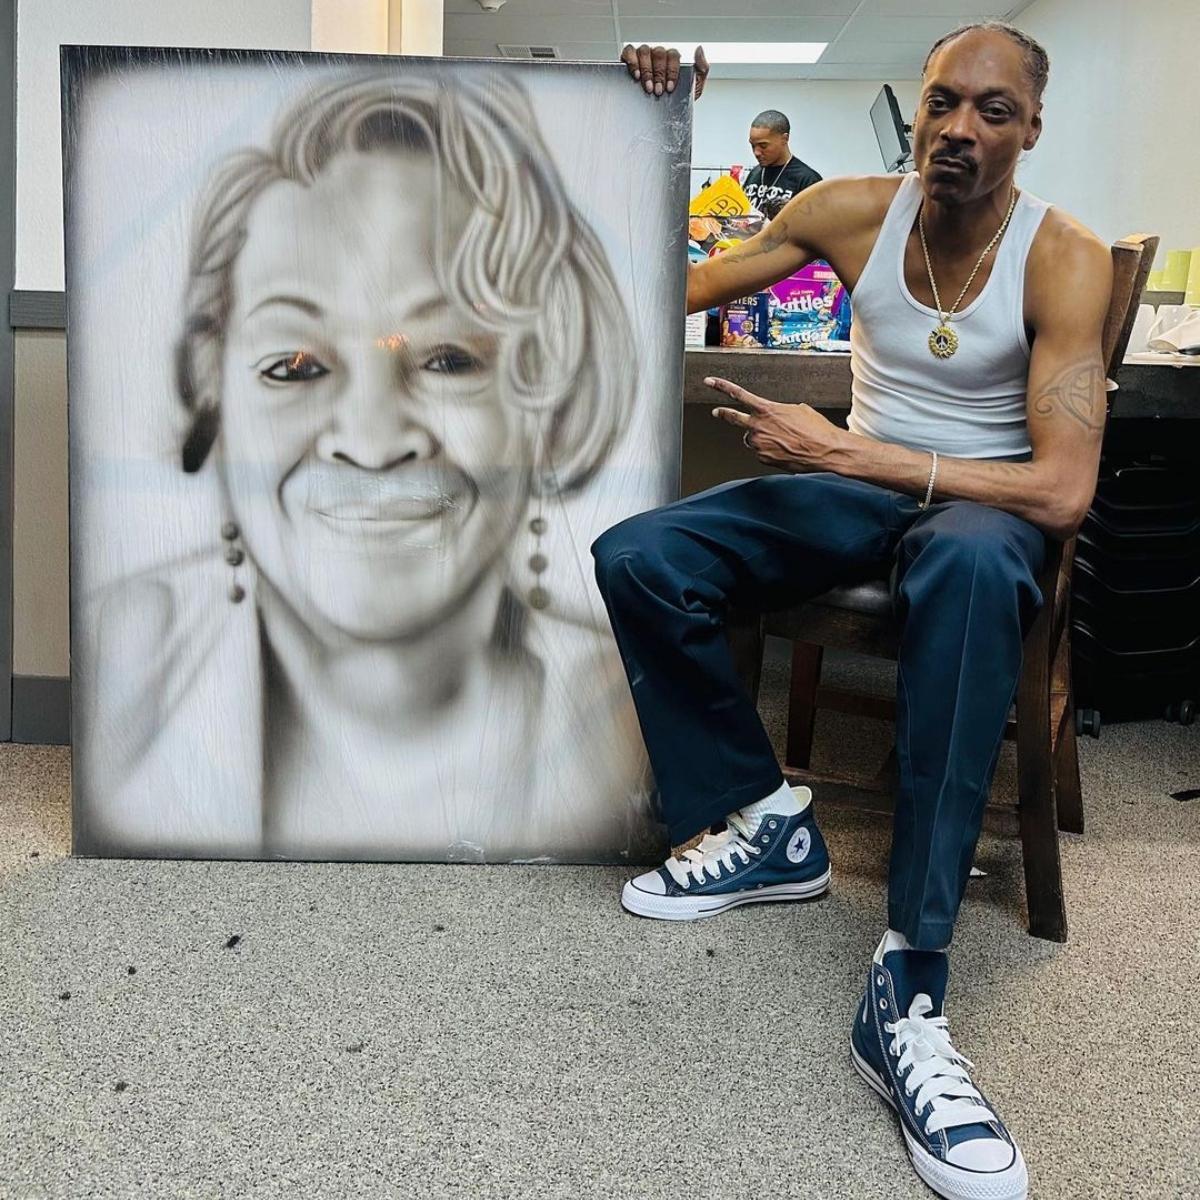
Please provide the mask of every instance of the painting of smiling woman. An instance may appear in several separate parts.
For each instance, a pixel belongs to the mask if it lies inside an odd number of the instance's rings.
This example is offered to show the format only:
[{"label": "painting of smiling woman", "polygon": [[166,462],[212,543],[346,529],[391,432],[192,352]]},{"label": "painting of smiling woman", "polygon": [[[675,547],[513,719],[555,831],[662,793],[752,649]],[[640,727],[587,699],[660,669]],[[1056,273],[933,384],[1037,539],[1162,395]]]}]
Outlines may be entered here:
[{"label": "painting of smiling woman", "polygon": [[[83,853],[305,859],[606,860],[644,853],[658,838],[640,738],[585,556],[595,530],[670,497],[672,473],[646,464],[676,455],[678,377],[639,378],[640,331],[607,247],[573,201],[563,175],[584,168],[539,133],[537,78],[493,68],[364,63],[304,75],[305,55],[264,139],[215,154],[174,232],[184,259],[169,346],[173,452],[160,506],[150,501],[167,459],[113,470],[115,422],[75,431],[74,414],[99,356],[71,347],[73,503],[90,538],[73,546],[77,850]],[[102,254],[68,237],[72,290],[103,292]],[[102,201],[70,188],[76,231]],[[649,459],[630,446],[650,433],[661,443]],[[669,308],[649,333],[676,336]],[[67,143],[85,172],[93,156]]]}]

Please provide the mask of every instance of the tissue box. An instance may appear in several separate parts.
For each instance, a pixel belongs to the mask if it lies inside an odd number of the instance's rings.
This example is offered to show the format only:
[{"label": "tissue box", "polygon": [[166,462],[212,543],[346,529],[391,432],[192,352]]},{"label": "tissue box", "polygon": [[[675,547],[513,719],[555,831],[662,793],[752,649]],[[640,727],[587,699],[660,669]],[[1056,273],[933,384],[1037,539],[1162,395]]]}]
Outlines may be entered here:
[{"label": "tissue box", "polygon": [[767,289],[767,343],[771,348],[800,349],[817,342],[829,340],[847,340],[851,321],[849,295],[828,263],[817,261]]}]

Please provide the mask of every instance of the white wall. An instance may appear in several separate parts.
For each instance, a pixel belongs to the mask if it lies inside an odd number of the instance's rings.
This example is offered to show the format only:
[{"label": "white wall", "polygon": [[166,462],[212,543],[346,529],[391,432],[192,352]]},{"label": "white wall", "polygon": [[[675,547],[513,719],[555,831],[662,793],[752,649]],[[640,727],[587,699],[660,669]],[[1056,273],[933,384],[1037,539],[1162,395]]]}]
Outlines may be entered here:
[{"label": "white wall", "polygon": [[1018,175],[1022,185],[1078,217],[1108,241],[1130,232],[1156,232],[1162,236],[1159,265],[1166,249],[1200,247],[1200,91],[1200,4],[1195,0],[1155,0],[1136,4],[1121,0],[1036,0],[1016,21],[1046,46],[1052,64],[1045,100],[1045,133]]},{"label": "white wall", "polygon": [[388,53],[389,0],[311,0],[311,48],[316,51],[356,53]]},{"label": "white wall", "polygon": [[[752,117],[771,107],[788,115],[792,128],[790,143],[794,153],[824,176],[882,173],[883,164],[868,112],[883,83],[870,81],[794,80],[784,81],[712,80],[694,110],[693,163],[699,166],[755,165],[747,142]],[[918,81],[891,81],[905,119],[911,121],[919,93]]]},{"label": "white wall", "polygon": [[19,0],[17,19],[17,147],[16,288],[60,290],[63,285],[59,43],[288,49],[309,49],[311,29],[310,0],[120,0]]},{"label": "white wall", "polygon": [[444,14],[443,0],[391,0],[388,27],[388,48],[391,53],[427,56],[441,56],[443,52]]}]

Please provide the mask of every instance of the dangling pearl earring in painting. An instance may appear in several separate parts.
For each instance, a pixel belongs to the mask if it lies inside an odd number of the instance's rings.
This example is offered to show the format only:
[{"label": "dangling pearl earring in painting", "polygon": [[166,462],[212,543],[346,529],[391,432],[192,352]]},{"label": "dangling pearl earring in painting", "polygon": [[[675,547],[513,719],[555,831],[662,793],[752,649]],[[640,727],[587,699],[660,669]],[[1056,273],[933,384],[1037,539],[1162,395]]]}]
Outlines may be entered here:
[{"label": "dangling pearl earring in painting", "polygon": [[232,570],[232,582],[227,594],[231,603],[238,604],[245,598],[246,592],[240,580],[238,568],[242,565],[245,559],[245,553],[239,544],[240,530],[238,525],[231,520],[224,523],[221,530],[221,536],[227,544],[224,554],[224,560]]}]

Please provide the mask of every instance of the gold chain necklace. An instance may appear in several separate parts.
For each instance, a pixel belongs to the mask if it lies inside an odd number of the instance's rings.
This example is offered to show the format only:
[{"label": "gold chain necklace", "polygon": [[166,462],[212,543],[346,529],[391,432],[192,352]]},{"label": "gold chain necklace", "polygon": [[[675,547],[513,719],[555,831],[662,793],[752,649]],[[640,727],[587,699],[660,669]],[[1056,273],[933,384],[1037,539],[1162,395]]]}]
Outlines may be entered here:
[{"label": "gold chain necklace", "polygon": [[947,312],[943,313],[928,251],[923,216],[923,200],[919,209],[918,218],[919,232],[924,259],[939,318],[939,324],[929,336],[928,343],[931,352],[936,358],[947,359],[956,352],[959,342],[958,334],[950,327],[950,322],[987,256],[1003,236],[1015,208],[1016,196],[1015,185],[1010,188],[1010,200],[1007,212],[999,228],[980,256],[953,305]]}]

